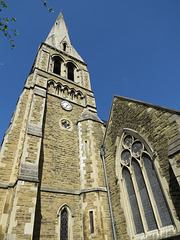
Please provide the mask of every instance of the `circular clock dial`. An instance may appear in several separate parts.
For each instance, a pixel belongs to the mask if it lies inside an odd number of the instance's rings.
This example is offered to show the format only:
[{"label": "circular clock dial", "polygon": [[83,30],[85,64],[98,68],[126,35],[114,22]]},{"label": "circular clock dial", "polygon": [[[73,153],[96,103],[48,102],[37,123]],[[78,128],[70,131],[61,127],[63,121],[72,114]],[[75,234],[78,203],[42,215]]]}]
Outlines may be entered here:
[{"label": "circular clock dial", "polygon": [[61,104],[62,108],[68,111],[71,111],[72,109],[72,105],[67,101],[62,101]]}]

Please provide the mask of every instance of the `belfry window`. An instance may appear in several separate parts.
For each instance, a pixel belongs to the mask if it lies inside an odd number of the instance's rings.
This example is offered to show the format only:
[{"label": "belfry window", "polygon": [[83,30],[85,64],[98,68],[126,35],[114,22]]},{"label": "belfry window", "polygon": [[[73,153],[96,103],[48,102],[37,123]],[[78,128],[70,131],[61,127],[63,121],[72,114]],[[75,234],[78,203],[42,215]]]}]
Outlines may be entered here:
[{"label": "belfry window", "polygon": [[55,73],[59,75],[61,75],[61,62],[62,62],[61,58],[60,58],[57,56],[53,58],[54,62],[53,73]]},{"label": "belfry window", "polygon": [[154,167],[152,158],[152,154],[147,144],[143,141],[141,137],[135,135],[128,132],[123,134],[121,139],[121,143],[119,147],[118,153],[119,157],[117,158],[119,162],[117,166],[120,166],[120,176],[122,180],[122,185],[124,193],[124,202],[126,206],[127,215],[131,215],[131,219],[133,220],[133,230],[132,228],[133,235],[142,234],[146,235],[151,231],[156,231],[157,237],[162,228],[173,225],[170,213],[162,190]]},{"label": "belfry window", "polygon": [[70,80],[74,81],[74,71],[75,67],[72,63],[68,63],[67,66],[67,78]]}]

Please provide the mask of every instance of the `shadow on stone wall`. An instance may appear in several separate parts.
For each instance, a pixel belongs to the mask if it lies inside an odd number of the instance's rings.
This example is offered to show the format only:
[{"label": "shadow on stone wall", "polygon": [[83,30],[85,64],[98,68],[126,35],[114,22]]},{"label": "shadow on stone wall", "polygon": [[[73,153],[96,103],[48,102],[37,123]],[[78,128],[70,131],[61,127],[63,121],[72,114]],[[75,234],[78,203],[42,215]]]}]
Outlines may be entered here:
[{"label": "shadow on stone wall", "polygon": [[40,191],[42,179],[43,166],[44,160],[43,142],[44,136],[44,130],[46,115],[46,105],[45,108],[45,114],[44,118],[43,127],[41,149],[39,165],[39,184],[37,196],[36,210],[35,217],[34,227],[33,240],[38,240],[40,239],[41,223],[42,218],[41,209],[41,191]]},{"label": "shadow on stone wall", "polygon": [[180,220],[180,203],[179,205],[180,199],[180,188],[175,176],[173,171],[171,167],[172,166],[169,166],[170,182],[169,186],[170,188],[170,195],[173,202],[174,206],[176,210],[176,215],[177,213],[178,220]]},{"label": "shadow on stone wall", "polygon": [[43,142],[42,140],[41,153],[40,157],[39,174],[39,184],[37,198],[36,209],[35,218],[34,229],[33,240],[39,240],[40,238],[41,222],[42,217],[41,212],[41,194],[40,190],[42,177],[42,173],[44,157],[43,150]]}]

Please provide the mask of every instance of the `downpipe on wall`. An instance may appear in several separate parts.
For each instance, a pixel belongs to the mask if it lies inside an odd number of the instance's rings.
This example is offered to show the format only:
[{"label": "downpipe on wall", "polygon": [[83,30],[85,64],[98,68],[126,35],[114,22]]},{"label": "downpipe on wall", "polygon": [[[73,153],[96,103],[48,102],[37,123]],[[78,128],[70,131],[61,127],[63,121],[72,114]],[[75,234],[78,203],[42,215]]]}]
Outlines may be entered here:
[{"label": "downpipe on wall", "polygon": [[110,195],[109,187],[108,183],[106,170],[105,163],[105,147],[103,144],[100,148],[100,155],[102,159],[103,163],[105,177],[107,192],[109,205],[110,211],[111,220],[113,233],[114,240],[117,240],[116,235],[116,233],[115,228],[113,215],[111,202]]}]

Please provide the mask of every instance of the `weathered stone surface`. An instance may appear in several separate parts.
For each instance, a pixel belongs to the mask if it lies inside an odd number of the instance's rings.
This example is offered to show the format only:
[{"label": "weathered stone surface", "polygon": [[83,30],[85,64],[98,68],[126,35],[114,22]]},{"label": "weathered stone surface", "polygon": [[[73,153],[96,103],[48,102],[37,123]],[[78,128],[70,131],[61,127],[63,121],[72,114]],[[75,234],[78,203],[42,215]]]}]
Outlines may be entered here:
[{"label": "weathered stone surface", "polygon": [[99,118],[96,113],[93,113],[88,110],[89,109],[84,109],[84,110],[81,115],[79,119],[78,118],[78,122],[85,121],[86,120],[90,120],[98,122],[103,123]]},{"label": "weathered stone surface", "polygon": [[18,179],[23,180],[37,182],[39,182],[38,177],[38,165],[32,163],[28,163],[28,162],[26,163],[21,163],[19,176]]},{"label": "weathered stone surface", "polygon": [[117,145],[117,137],[120,137],[124,129],[132,129],[136,131],[144,137],[153,150],[157,155],[156,160],[158,161],[160,169],[156,169],[160,171],[161,178],[166,180],[167,185],[163,185],[165,191],[169,196],[169,202],[173,204],[171,211],[174,215],[174,219],[178,219],[175,224],[179,224],[180,214],[180,208],[177,203],[180,198],[180,192],[178,183],[170,166],[168,156],[169,146],[169,142],[172,143],[179,135],[179,127],[176,121],[169,124],[169,119],[174,113],[166,109],[137,101],[121,97],[115,96],[113,102],[105,140],[106,152],[106,167],[111,196],[112,205],[118,239],[129,239],[128,220],[126,219],[122,203],[121,194],[119,183],[116,178],[116,168],[115,161]]},{"label": "weathered stone surface", "polygon": [[34,90],[34,94],[38,95],[45,98],[46,96],[46,91],[43,89],[35,86]]},{"label": "weathered stone surface", "polygon": [[180,134],[177,135],[171,139],[169,141],[168,156],[170,156],[180,151]]},{"label": "weathered stone surface", "polygon": [[42,127],[35,124],[30,124],[29,122],[27,130],[27,134],[33,135],[38,137],[42,137]]}]

